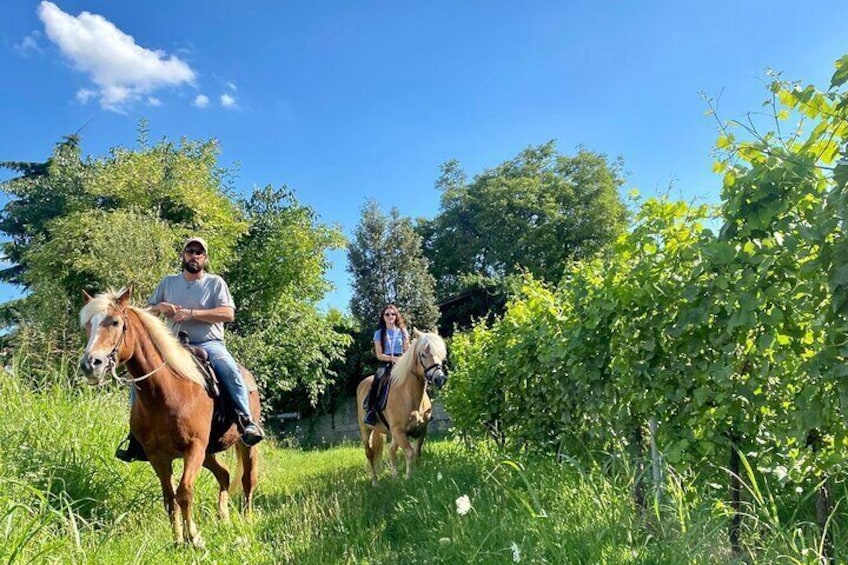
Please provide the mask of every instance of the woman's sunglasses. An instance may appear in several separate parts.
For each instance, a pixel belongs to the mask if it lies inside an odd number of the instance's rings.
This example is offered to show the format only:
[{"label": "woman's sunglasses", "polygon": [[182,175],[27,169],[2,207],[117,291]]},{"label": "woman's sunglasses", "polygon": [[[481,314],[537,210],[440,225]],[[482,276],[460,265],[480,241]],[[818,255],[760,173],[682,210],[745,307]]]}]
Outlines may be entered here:
[{"label": "woman's sunglasses", "polygon": [[385,314],[384,312],[384,317],[396,317],[396,313],[392,312],[386,312]]}]

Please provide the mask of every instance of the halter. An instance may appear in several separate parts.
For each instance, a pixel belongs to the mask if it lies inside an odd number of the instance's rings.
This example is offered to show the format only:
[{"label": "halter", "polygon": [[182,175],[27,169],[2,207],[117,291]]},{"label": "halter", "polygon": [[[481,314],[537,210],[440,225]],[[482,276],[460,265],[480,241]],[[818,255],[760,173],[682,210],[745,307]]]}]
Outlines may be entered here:
[{"label": "halter", "polygon": [[107,356],[107,368],[112,374],[115,379],[119,381],[121,380],[116,373],[117,364],[117,356],[120,348],[124,343],[127,331],[127,320],[126,313],[121,309],[121,315],[123,319],[123,323],[122,332],[120,338]]},{"label": "halter", "polygon": [[419,362],[424,370],[424,382],[425,386],[429,384],[433,380],[433,375],[436,370],[440,370],[444,371],[442,364],[437,362],[429,366],[425,367],[423,361],[424,352],[420,352],[419,355]]}]

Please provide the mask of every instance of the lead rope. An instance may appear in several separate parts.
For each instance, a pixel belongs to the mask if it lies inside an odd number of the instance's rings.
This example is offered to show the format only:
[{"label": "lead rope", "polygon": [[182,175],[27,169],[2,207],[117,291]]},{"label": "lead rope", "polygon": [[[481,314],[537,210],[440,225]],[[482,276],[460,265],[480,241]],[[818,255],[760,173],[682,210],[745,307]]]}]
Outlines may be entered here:
[{"label": "lead rope", "polygon": [[131,384],[135,387],[135,384],[144,380],[148,378],[166,366],[167,361],[163,361],[161,365],[152,371],[140,377],[136,378],[128,378],[117,375],[116,368],[114,364],[112,366],[112,373],[114,378],[119,382],[125,384]]}]

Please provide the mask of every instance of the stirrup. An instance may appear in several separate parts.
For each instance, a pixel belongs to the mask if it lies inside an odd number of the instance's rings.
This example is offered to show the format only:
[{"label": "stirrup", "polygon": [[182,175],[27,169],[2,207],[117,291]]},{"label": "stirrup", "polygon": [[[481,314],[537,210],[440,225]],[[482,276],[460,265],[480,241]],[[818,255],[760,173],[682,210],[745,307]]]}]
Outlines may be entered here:
[{"label": "stirrup", "polygon": [[376,410],[370,409],[364,414],[363,422],[367,425],[373,426],[377,424],[378,419]]},{"label": "stirrup", "polygon": [[264,439],[264,433],[259,425],[251,421],[249,421],[244,427],[241,439],[244,444],[250,447],[254,446]]},{"label": "stirrup", "polygon": [[131,433],[123,440],[122,440],[115,452],[115,457],[120,460],[129,463],[136,461],[147,461],[148,459],[140,443]]}]

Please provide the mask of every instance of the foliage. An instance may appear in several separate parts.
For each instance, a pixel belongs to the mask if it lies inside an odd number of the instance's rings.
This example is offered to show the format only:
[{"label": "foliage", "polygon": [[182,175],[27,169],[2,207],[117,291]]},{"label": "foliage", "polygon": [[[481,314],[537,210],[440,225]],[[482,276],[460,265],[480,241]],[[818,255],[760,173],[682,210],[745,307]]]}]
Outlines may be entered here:
[{"label": "foliage", "polygon": [[[278,302],[274,314],[248,333],[234,332],[227,341],[233,352],[245,366],[249,367],[262,387],[263,399],[268,403],[266,410],[271,411],[272,407],[292,409],[303,411],[309,406],[314,406],[327,386],[334,382],[336,374],[330,369],[333,363],[342,359],[351,339],[345,334],[335,331],[332,321],[319,313],[313,305],[292,300]],[[297,389],[303,390],[309,405],[291,405],[291,391]]]},{"label": "foliage", "polygon": [[17,284],[25,284],[21,276],[28,268],[24,255],[39,238],[46,236],[49,222],[55,218],[73,211],[87,209],[94,205],[92,197],[85,191],[84,184],[90,172],[90,165],[81,160],[80,139],[76,134],[66,137],[54,147],[51,157],[44,163],[2,162],[0,166],[19,173],[20,176],[4,182],[0,186],[10,197],[0,215],[0,230],[10,238],[2,247],[10,266],[0,271],[0,280]]},{"label": "foliage", "polygon": [[[81,160],[78,136],[69,136],[55,147],[52,156],[43,164],[4,163],[7,168],[23,173],[0,186],[11,197],[0,215],[0,229],[10,238],[4,249],[13,265],[2,273],[4,280],[25,286],[32,298],[16,303],[18,329],[24,323],[44,337],[54,333],[54,325],[66,326],[81,303],[81,290],[96,291],[135,284],[140,294],[151,291],[158,279],[175,265],[180,242],[190,233],[201,233],[210,241],[218,268],[224,268],[231,261],[233,245],[246,226],[235,207],[221,191],[222,172],[216,167],[217,143],[184,141],[178,148],[166,139],[154,146],[132,151],[122,148],[113,149],[107,157]],[[62,350],[76,346],[78,337],[52,344]]]},{"label": "foliage", "polygon": [[370,200],[364,207],[352,241],[348,245],[348,270],[353,278],[352,284],[351,313],[365,331],[372,330],[378,322],[380,313],[386,304],[393,303],[400,309],[410,328],[417,327],[424,329],[434,328],[438,318],[433,288],[434,282],[428,271],[428,262],[422,255],[419,236],[415,233],[410,218],[401,217],[397,209],[392,209],[388,216],[382,213],[376,201]]},{"label": "foliage", "polygon": [[217,166],[218,143],[183,140],[178,146],[166,139],[150,147],[142,131],[139,149],[114,148],[103,158],[80,159],[79,138],[73,135],[58,143],[46,164],[7,163],[3,165],[21,174],[1,185],[11,198],[0,215],[0,228],[11,238],[5,249],[14,266],[0,274],[5,280],[23,285],[29,292],[23,299],[4,305],[3,317],[14,330],[7,340],[37,352],[46,372],[58,359],[76,355],[84,337],[75,323],[84,290],[91,292],[131,285],[142,302],[164,275],[178,269],[180,243],[190,234],[201,234],[210,244],[210,270],[226,275],[240,310],[230,333],[234,349],[258,377],[271,404],[284,404],[286,395],[298,387],[312,404],[336,376],[330,367],[340,359],[351,339],[333,329],[335,321],[319,313],[317,305],[329,289],[325,276],[329,266],[323,252],[344,245],[339,229],[319,224],[313,211],[299,203],[287,189],[258,188],[246,202],[234,202],[228,193],[229,172]]},{"label": "foliage", "polygon": [[[694,465],[706,459],[719,466],[741,460],[752,484],[771,472],[782,485],[775,496],[785,496],[793,489],[816,490],[844,471],[846,439],[848,314],[845,221],[848,162],[838,156],[848,145],[848,92],[845,88],[848,58],[842,58],[828,92],[775,78],[769,86],[775,131],[761,133],[756,122],[723,124],[715,170],[724,174],[719,234],[705,228],[714,213],[707,209],[652,198],[641,205],[633,228],[619,238],[609,255],[576,264],[554,290],[529,278],[502,318],[490,328],[481,325],[453,340],[454,375],[445,401],[462,433],[471,437],[492,436],[504,447],[574,455],[580,445],[593,451],[626,447],[651,420],[659,423],[655,439],[669,461]],[[792,116],[804,118],[798,128],[784,135],[780,125]],[[820,489],[817,509],[828,508]],[[819,527],[825,527],[826,513],[815,516]],[[765,504],[754,490],[751,505]],[[739,140],[732,130],[742,128],[747,135]]]},{"label": "foliage", "polygon": [[319,224],[313,211],[297,201],[293,193],[284,188],[275,190],[268,186],[254,191],[249,199],[241,203],[250,229],[238,242],[236,253],[239,258],[227,277],[239,310],[229,343],[242,362],[251,369],[261,386],[265,400],[278,407],[292,403],[290,392],[298,388],[305,392],[306,406],[288,406],[302,410],[315,403],[336,375],[331,366],[342,358],[350,339],[346,333],[335,331],[336,316],[326,316],[318,310],[317,303],[329,289],[325,276],[329,265],[325,256],[325,250],[342,247],[343,238],[339,230]]},{"label": "foliage", "polygon": [[230,288],[239,298],[238,302],[249,318],[240,317],[239,322],[243,327],[252,327],[273,312],[282,297],[296,297],[302,301],[314,304],[321,300],[331,286],[324,277],[330,266],[324,252],[328,250],[341,248],[345,243],[339,228],[320,225],[312,209],[298,202],[294,194],[286,188],[276,190],[268,186],[254,191],[250,198],[240,203],[250,227],[248,232],[239,240],[236,252],[240,260],[229,272]]},{"label": "foliage", "polygon": [[610,163],[606,156],[580,148],[575,156],[561,155],[551,142],[537,147],[528,147],[513,159],[479,175],[469,184],[457,161],[445,162],[437,186],[442,192],[439,215],[432,220],[419,222],[418,230],[424,240],[424,249],[437,282],[437,294],[442,299],[462,291],[461,278],[469,274],[498,278],[524,270],[543,280],[557,282],[571,261],[590,256],[610,243],[625,228],[626,210],[618,193],[623,182],[620,161]]}]

